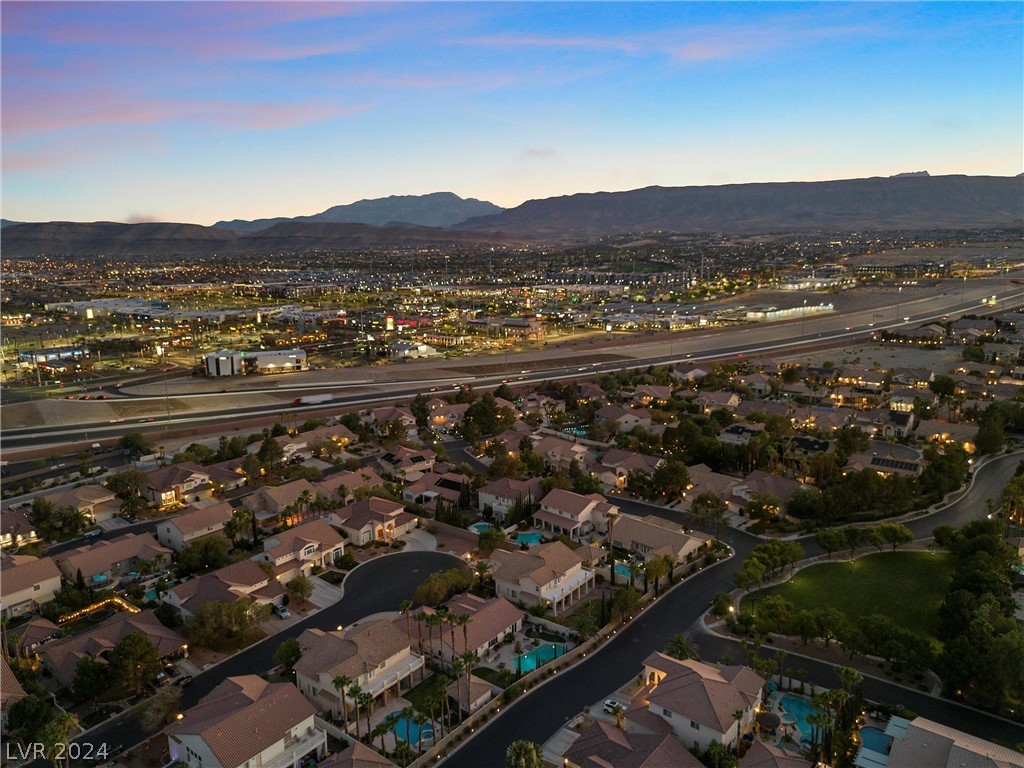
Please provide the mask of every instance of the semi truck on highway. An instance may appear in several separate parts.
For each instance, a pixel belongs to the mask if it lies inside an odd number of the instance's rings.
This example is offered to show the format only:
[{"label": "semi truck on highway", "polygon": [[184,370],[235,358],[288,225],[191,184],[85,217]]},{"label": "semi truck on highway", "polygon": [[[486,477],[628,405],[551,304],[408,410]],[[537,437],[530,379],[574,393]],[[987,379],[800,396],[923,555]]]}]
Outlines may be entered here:
[{"label": "semi truck on highway", "polygon": [[302,405],[322,403],[330,402],[333,398],[333,395],[329,394],[320,394],[316,395],[309,395],[296,398],[292,404],[297,406]]}]

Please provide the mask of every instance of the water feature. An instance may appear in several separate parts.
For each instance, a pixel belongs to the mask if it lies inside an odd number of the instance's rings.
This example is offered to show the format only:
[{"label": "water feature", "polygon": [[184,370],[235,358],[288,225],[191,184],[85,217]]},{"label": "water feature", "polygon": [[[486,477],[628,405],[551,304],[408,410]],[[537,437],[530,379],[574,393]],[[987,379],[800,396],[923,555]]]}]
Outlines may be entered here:
[{"label": "water feature", "polygon": [[468,529],[475,533],[479,534],[485,531],[493,529],[493,525],[489,523],[485,522],[478,522],[468,526]]},{"label": "water feature", "polygon": [[784,711],[795,718],[795,724],[801,735],[803,741],[811,742],[811,727],[807,718],[815,713],[815,708],[810,700],[793,694],[786,694],[781,697],[780,705]]},{"label": "water feature", "polygon": [[526,544],[528,547],[539,543],[543,537],[542,532],[530,532],[528,533],[521,533],[517,534],[517,539],[516,541],[517,545],[521,545]]},{"label": "water feature", "polygon": [[396,737],[408,742],[410,745],[415,746],[419,743],[421,738],[428,740],[433,740],[433,734],[432,725],[429,723],[424,724],[421,731],[420,725],[413,719],[405,717],[401,717],[396,721],[393,731]]},{"label": "water feature", "polygon": [[516,657],[516,664],[517,668],[521,674],[526,674],[547,663],[557,658],[565,653],[565,646],[560,644],[548,644],[527,652]]},{"label": "water feature", "polygon": [[875,727],[868,726],[861,728],[860,733],[863,747],[876,753],[885,754],[892,740],[890,736],[887,736],[883,730]]}]

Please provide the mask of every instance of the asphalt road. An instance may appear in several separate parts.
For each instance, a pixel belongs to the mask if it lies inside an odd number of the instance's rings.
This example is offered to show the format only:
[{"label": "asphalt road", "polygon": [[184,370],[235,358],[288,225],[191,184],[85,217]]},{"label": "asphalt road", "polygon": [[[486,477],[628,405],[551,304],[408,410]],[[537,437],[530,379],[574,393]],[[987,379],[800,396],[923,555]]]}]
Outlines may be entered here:
[{"label": "asphalt road", "polygon": [[[262,673],[274,667],[273,654],[281,642],[290,637],[296,637],[309,627],[332,630],[339,626],[347,626],[373,614],[385,611],[397,611],[401,602],[412,597],[417,586],[431,573],[465,565],[460,559],[450,554],[437,552],[410,552],[390,554],[370,561],[351,572],[344,585],[345,594],[341,601],[317,612],[300,622],[230,657],[223,662],[195,676],[194,683],[183,691],[182,708],[187,710],[228,676]],[[107,743],[111,749],[116,745],[131,747],[147,738],[132,714],[128,713],[104,724],[74,741],[96,745]],[[38,760],[32,768],[44,768],[47,764]]]}]

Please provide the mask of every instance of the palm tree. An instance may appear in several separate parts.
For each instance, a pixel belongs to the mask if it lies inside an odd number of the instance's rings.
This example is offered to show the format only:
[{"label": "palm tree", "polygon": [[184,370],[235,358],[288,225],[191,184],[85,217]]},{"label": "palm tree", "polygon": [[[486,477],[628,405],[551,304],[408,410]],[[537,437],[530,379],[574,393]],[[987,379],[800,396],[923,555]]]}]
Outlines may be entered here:
[{"label": "palm tree", "polygon": [[731,714],[737,723],[737,727],[736,746],[735,746],[737,757],[739,756],[739,752],[741,740],[741,728],[740,724],[744,715],[744,710],[738,709]]},{"label": "palm tree", "polygon": [[343,719],[347,724],[348,720],[348,716],[347,699],[345,695],[345,691],[346,687],[353,682],[352,678],[344,675],[337,675],[332,681],[335,688],[340,691],[340,696],[343,709]]},{"label": "palm tree", "polygon": [[665,652],[667,655],[677,659],[692,659],[698,661],[700,660],[699,650],[697,645],[692,639],[681,633],[678,633],[672,636],[665,647]]},{"label": "palm tree", "polygon": [[543,755],[540,745],[526,740],[516,740],[511,743],[506,752],[504,768],[541,768],[543,764]]},{"label": "palm tree", "polygon": [[457,653],[455,643],[455,628],[456,624],[455,615],[446,609],[443,614],[443,621],[449,625],[450,630],[451,650],[453,659]]},{"label": "palm tree", "polygon": [[632,589],[635,584],[635,578],[639,575],[641,571],[641,567],[638,563],[634,562],[630,562],[628,568],[629,566],[630,578],[629,585]]},{"label": "palm tree", "polygon": [[617,703],[612,708],[612,712],[616,719],[616,726],[619,730],[623,730],[624,716],[625,707],[621,704]]},{"label": "palm tree", "polygon": [[[255,519],[252,510],[245,507],[240,507],[233,510],[231,518],[229,522],[232,523],[235,529],[235,534],[228,537],[234,542],[237,535],[244,532],[248,532],[246,537],[255,541],[255,534],[254,527]],[[227,529],[227,523],[224,528]]]},{"label": "palm tree", "polygon": [[414,601],[406,599],[401,602],[398,611],[406,616],[407,634],[411,640],[411,619],[410,612]]},{"label": "palm tree", "polygon": [[389,720],[393,715],[389,715],[380,721],[373,729],[371,735],[371,740],[379,737],[380,741],[380,750],[383,755],[385,752],[385,748],[384,737],[389,729]]},{"label": "palm tree", "polygon": [[464,664],[466,673],[467,703],[467,715],[469,711],[469,704],[471,700],[471,687],[473,667],[480,661],[479,656],[475,650],[469,650],[462,654],[460,658]]},{"label": "palm tree", "polygon": [[490,575],[489,562],[487,559],[481,559],[476,562],[474,569],[475,573],[478,579],[481,591],[484,590],[487,580]]},{"label": "palm tree", "polygon": [[613,530],[615,521],[617,518],[617,514],[610,512],[605,513],[607,525],[607,547],[609,555],[611,586],[615,587],[614,553],[612,543],[613,541]]},{"label": "palm tree", "polygon": [[424,737],[423,733],[425,724],[428,722],[428,718],[420,711],[415,711],[415,721],[420,733],[420,737],[417,746],[417,757],[421,756],[422,752]]},{"label": "palm tree", "polygon": [[[461,720],[461,705],[463,700],[461,695],[462,687],[462,674],[466,669],[466,664],[462,657],[454,654],[451,661],[451,669],[452,673],[455,678],[457,687],[457,694],[456,699],[458,708],[457,710]],[[467,689],[467,702],[469,698],[469,692]]]},{"label": "palm tree", "polygon": [[418,648],[421,655],[423,652],[423,641],[422,632],[423,626],[428,616],[421,611],[412,617],[417,621],[418,627]]},{"label": "palm tree", "polygon": [[348,687],[347,692],[354,702],[355,708],[355,719],[357,740],[361,738],[360,727],[360,710],[362,703],[363,689],[356,683],[354,682]]},{"label": "palm tree", "polygon": [[469,651],[468,644],[468,625],[472,620],[471,614],[458,614],[453,616],[453,620],[455,624],[462,627],[464,639],[464,645],[463,652]]},{"label": "palm tree", "polygon": [[370,730],[371,717],[374,699],[373,695],[368,692],[364,691],[359,694],[359,704],[365,708],[367,726],[367,730]]},{"label": "palm tree", "polygon": [[71,735],[80,729],[79,718],[73,713],[61,712],[44,727],[39,737],[44,746],[44,754],[52,763],[54,768],[58,766],[59,761],[64,758],[66,746],[70,741]]}]

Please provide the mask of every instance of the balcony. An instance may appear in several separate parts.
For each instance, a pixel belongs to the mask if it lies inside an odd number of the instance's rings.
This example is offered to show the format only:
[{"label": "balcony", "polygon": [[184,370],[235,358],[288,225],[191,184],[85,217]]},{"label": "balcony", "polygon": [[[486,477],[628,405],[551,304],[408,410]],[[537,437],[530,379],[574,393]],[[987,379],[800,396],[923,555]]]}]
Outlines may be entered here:
[{"label": "balcony", "polygon": [[423,667],[424,661],[421,656],[412,654],[361,683],[361,688],[376,698],[382,694],[385,689],[404,679],[413,672]]},{"label": "balcony", "polygon": [[263,761],[262,768],[294,768],[309,753],[316,751],[320,757],[326,750],[326,733],[319,729],[310,727],[307,731],[303,731],[300,737],[285,741],[283,751],[272,758]]}]

